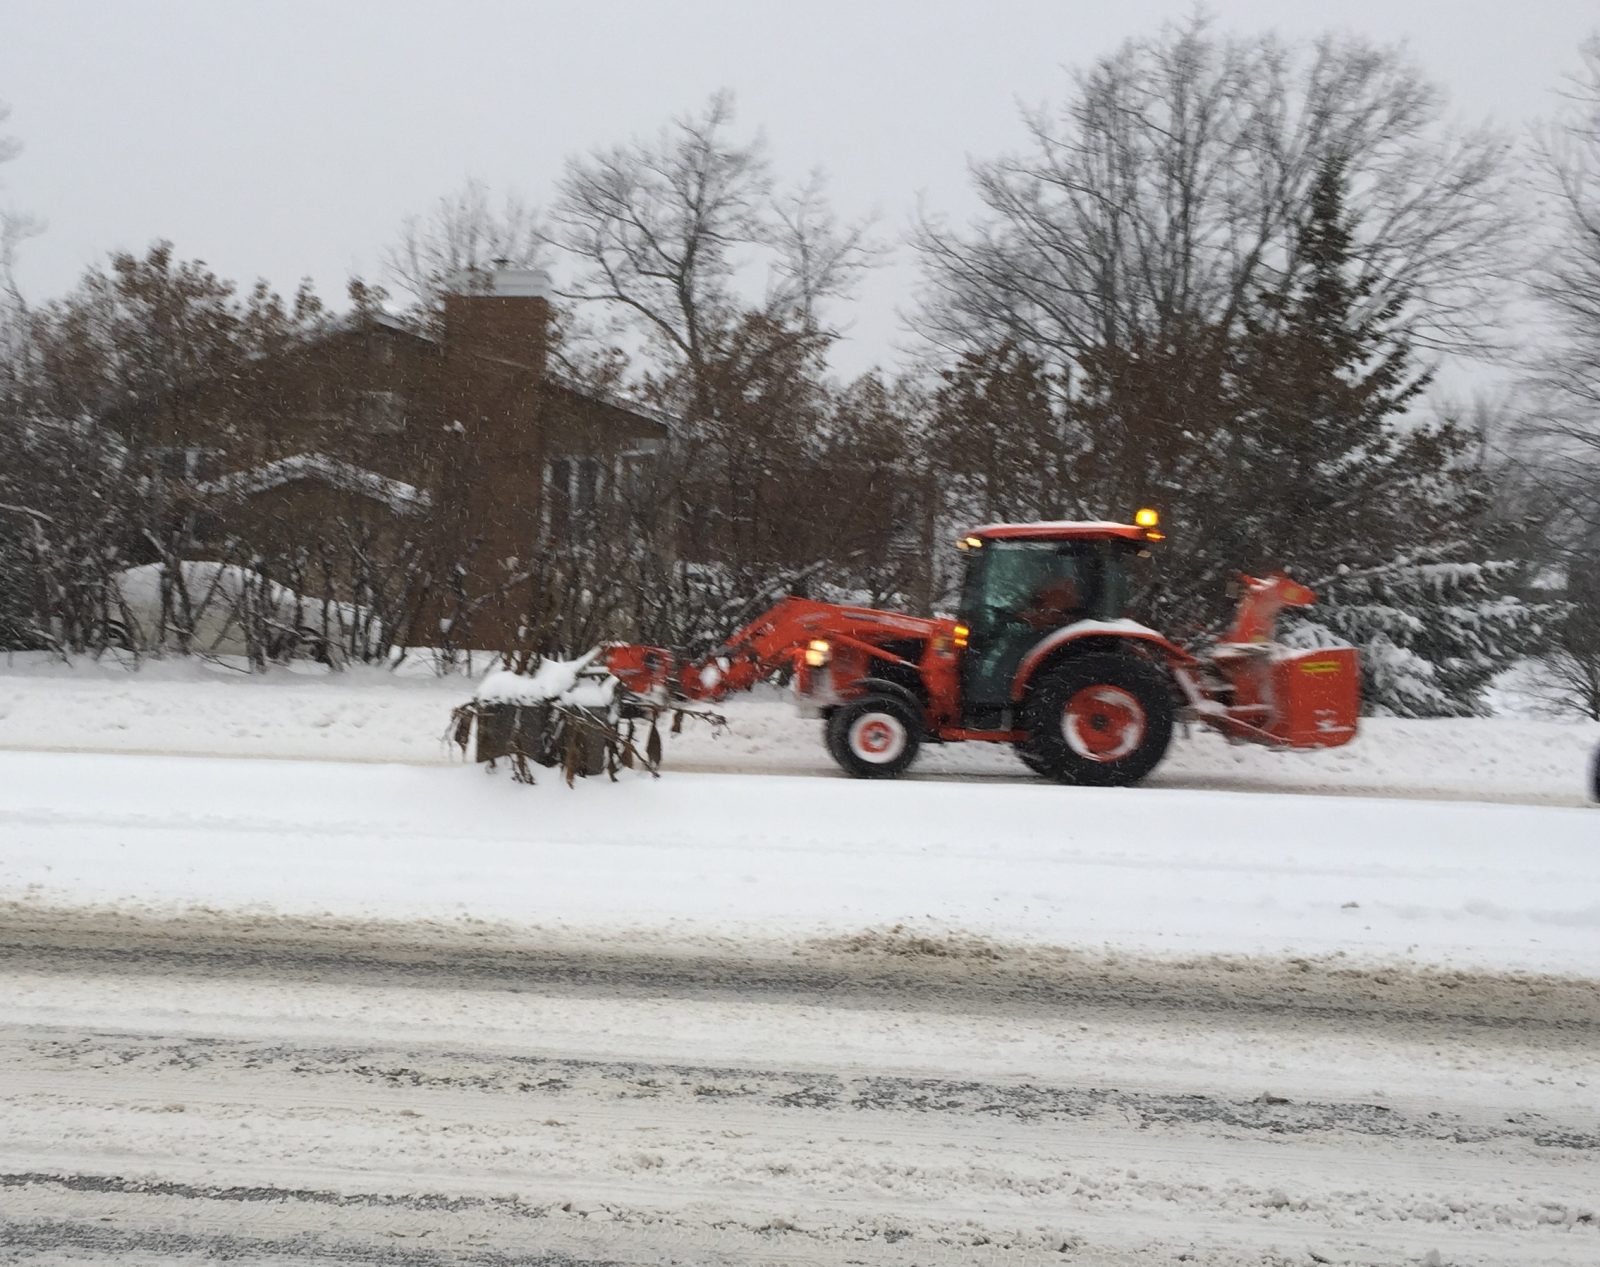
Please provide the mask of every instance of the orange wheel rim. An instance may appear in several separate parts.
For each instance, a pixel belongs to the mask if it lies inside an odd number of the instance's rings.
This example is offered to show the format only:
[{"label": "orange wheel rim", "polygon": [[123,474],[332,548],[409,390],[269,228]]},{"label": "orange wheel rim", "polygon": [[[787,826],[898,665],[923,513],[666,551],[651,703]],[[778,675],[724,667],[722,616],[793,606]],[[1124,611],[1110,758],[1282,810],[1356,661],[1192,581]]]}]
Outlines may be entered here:
[{"label": "orange wheel rim", "polygon": [[888,764],[904,753],[908,739],[905,726],[896,718],[887,714],[869,713],[859,718],[851,725],[848,738],[851,751],[860,760],[873,764]]},{"label": "orange wheel rim", "polygon": [[1140,746],[1148,730],[1148,719],[1144,708],[1133,694],[1119,687],[1103,684],[1079,689],[1069,698],[1064,708],[1061,725],[1064,739],[1073,752],[1086,759],[1101,763],[1117,761],[1127,756]]}]

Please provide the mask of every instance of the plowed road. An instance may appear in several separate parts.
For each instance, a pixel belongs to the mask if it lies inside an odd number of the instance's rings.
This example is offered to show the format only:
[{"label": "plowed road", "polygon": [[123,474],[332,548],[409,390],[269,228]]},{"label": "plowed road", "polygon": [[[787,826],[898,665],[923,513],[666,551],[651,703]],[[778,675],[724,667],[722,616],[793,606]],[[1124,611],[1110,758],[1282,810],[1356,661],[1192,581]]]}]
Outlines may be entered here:
[{"label": "plowed road", "polygon": [[504,933],[215,917],[168,921],[12,907],[0,931],[0,1260],[7,1263],[754,1264],[1337,1263],[1582,1264],[1600,1263],[1600,1006],[1592,982],[1358,971],[1322,963],[1196,960],[1179,966],[886,937],[811,944],[770,960],[519,942]]}]

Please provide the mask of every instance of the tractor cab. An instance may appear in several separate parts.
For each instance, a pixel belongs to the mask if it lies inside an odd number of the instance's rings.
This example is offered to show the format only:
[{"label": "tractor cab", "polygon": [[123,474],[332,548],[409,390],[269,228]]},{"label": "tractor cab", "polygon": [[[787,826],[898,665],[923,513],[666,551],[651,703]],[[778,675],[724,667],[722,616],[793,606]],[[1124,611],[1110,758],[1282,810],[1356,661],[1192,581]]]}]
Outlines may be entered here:
[{"label": "tractor cab", "polygon": [[1084,621],[1114,621],[1125,617],[1133,585],[1133,570],[1138,558],[1149,558],[1147,543],[1161,539],[1154,511],[1141,511],[1135,524],[1073,522],[988,525],[974,530],[957,542],[967,559],[957,619],[965,647],[960,665],[963,724],[975,729],[998,729],[1007,725],[1006,713],[1013,703],[1013,683],[1026,655],[1053,631]]}]

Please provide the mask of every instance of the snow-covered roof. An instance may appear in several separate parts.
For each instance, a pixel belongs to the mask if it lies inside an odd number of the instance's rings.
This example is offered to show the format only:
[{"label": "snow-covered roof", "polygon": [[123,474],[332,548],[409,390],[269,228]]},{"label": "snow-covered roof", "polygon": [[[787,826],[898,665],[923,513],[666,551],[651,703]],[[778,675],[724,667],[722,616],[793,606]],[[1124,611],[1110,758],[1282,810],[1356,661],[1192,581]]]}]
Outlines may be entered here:
[{"label": "snow-covered roof", "polygon": [[414,326],[401,317],[382,310],[369,310],[364,312],[352,311],[333,319],[328,325],[328,331],[336,333],[359,332],[373,326],[410,335],[420,334]]},{"label": "snow-covered roof", "polygon": [[629,396],[619,393],[599,391],[592,387],[580,384],[555,371],[546,371],[545,381],[555,387],[573,394],[637,416],[670,431],[680,420],[674,416],[652,408]]},{"label": "snow-covered roof", "polygon": [[386,503],[396,514],[414,514],[428,509],[431,504],[431,494],[410,484],[320,453],[305,452],[197,484],[196,491],[207,496],[253,495],[299,480],[312,479]]}]

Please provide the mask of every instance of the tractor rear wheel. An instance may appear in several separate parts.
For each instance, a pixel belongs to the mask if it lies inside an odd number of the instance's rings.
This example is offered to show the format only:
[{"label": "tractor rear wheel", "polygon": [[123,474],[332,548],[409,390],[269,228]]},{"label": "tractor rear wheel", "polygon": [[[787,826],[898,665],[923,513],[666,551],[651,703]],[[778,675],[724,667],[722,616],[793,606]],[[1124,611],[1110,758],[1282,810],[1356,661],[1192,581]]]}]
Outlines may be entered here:
[{"label": "tractor rear wheel", "polygon": [[896,696],[872,694],[853,700],[834,708],[826,723],[825,736],[830,755],[847,774],[859,778],[889,778],[897,776],[912,764],[919,750],[922,719],[906,702]]},{"label": "tractor rear wheel", "polygon": [[1170,743],[1175,712],[1171,683],[1156,665],[1131,655],[1093,653],[1069,660],[1037,677],[1020,714],[1027,737],[1018,747],[1024,762],[1041,774],[1063,783],[1091,786],[1126,786],[1142,780],[1160,762]]}]

